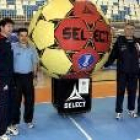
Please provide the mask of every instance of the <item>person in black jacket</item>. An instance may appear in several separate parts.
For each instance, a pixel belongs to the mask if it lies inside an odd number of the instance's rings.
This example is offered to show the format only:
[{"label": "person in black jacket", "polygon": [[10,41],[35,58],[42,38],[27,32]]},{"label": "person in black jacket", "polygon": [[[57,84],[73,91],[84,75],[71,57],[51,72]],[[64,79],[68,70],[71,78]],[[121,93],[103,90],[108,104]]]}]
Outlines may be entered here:
[{"label": "person in black jacket", "polygon": [[139,43],[137,43],[137,48],[139,56],[139,74],[138,78],[139,86],[139,93],[138,102],[138,106],[137,113],[140,118],[140,38],[138,39],[139,41]]},{"label": "person in black jacket", "polygon": [[130,22],[125,24],[124,33],[125,31],[125,36],[119,36],[116,41],[113,48],[108,60],[104,66],[107,67],[110,65],[117,59],[117,90],[116,109],[116,119],[121,119],[122,117],[123,107],[123,103],[125,91],[126,87],[127,88],[128,94],[128,108],[129,112],[128,112],[131,117],[137,117],[137,115],[135,112],[135,102],[137,86],[137,81],[139,69],[138,62],[138,53],[136,45],[137,41],[137,40],[134,36],[135,26],[134,28],[134,23]]},{"label": "person in black jacket", "polygon": [[6,134],[7,129],[11,122],[10,123],[11,119],[10,117],[11,115],[11,110],[12,94],[14,90],[13,73],[13,53],[11,48],[11,44],[8,38],[10,35],[13,29],[14,22],[10,19],[8,18],[6,18],[0,21],[0,140],[8,140],[10,139]]}]

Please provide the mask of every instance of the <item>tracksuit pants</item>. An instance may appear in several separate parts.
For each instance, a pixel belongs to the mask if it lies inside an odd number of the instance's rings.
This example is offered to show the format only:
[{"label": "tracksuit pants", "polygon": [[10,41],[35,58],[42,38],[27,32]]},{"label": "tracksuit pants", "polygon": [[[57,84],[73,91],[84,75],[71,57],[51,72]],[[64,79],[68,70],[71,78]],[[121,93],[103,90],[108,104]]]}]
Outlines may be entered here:
[{"label": "tracksuit pants", "polygon": [[16,90],[17,88],[14,100],[14,109],[13,113],[12,122],[13,125],[21,123],[20,122],[21,113],[20,108],[21,110],[22,95],[24,98],[24,119],[25,123],[29,123],[32,122],[33,118],[34,108],[34,92],[33,79],[33,75],[32,73],[24,74],[15,73],[15,76]]},{"label": "tracksuit pants", "polygon": [[138,103],[138,110],[137,110],[140,115],[140,72],[139,74],[138,80],[139,84],[139,90]]},{"label": "tracksuit pants", "polygon": [[15,86],[14,81],[12,77],[4,76],[0,76],[0,136],[1,136],[6,133],[7,127],[11,125],[12,116],[14,115],[12,115],[13,109],[13,99],[15,91]]},{"label": "tracksuit pants", "polygon": [[127,89],[128,95],[128,110],[134,110],[135,108],[136,91],[137,89],[137,80],[138,76],[134,74],[128,74],[120,72],[117,72],[117,91],[116,106],[116,113],[122,113],[123,111],[123,104],[125,92],[125,89]]}]

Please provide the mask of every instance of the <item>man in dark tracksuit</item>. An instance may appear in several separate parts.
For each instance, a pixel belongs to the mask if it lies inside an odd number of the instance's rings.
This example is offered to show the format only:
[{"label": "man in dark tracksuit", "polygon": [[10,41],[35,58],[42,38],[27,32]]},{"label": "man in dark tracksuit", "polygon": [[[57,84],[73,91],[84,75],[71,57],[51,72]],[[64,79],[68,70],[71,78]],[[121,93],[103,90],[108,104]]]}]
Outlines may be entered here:
[{"label": "man in dark tracksuit", "polygon": [[117,40],[114,45],[113,49],[105,66],[106,67],[110,65],[114,62],[115,59],[117,59],[117,90],[116,109],[116,119],[118,119],[122,118],[123,107],[123,103],[125,91],[125,88],[127,88],[128,94],[128,105],[129,115],[132,117],[136,117],[135,108],[135,102],[137,86],[137,81],[139,69],[138,64],[138,52],[136,47],[136,43],[137,43],[136,39],[134,36],[134,25],[131,23],[127,23],[124,30],[125,32],[125,36],[119,36]]},{"label": "man in dark tracksuit", "polygon": [[1,28],[0,37],[0,140],[9,140],[10,138],[5,134],[8,126],[9,126],[11,122],[11,117],[10,119],[11,113],[11,108],[12,96],[14,88],[13,83],[13,53],[11,49],[11,44],[8,38],[12,31],[14,22],[10,19],[7,18],[0,21],[0,30]]},{"label": "man in dark tracksuit", "polygon": [[137,43],[137,47],[139,55],[139,75],[138,79],[139,83],[139,93],[138,102],[138,106],[137,113],[139,117],[140,115],[140,40],[139,38],[139,43]]}]

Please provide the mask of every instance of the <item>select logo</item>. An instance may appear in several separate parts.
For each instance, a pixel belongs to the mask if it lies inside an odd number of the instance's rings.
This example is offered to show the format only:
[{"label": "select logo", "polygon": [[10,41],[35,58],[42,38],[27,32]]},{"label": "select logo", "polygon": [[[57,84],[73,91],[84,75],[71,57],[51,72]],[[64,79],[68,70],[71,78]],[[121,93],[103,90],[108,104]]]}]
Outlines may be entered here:
[{"label": "select logo", "polygon": [[64,104],[64,108],[66,109],[77,108],[81,108],[85,107],[86,103],[86,102],[82,96],[80,94],[76,87],[76,86],[75,84],[72,92],[69,98],[68,98]]}]

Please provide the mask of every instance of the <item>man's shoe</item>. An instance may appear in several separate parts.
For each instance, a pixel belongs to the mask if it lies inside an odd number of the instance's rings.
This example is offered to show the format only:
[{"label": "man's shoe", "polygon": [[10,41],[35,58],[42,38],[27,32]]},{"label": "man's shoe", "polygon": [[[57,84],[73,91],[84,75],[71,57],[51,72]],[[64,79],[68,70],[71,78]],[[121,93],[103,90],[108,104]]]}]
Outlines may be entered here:
[{"label": "man's shoe", "polygon": [[16,125],[11,125],[11,126],[7,128],[6,134],[8,134],[14,136],[18,135],[19,133],[18,126]]},{"label": "man's shoe", "polygon": [[34,124],[32,123],[27,123],[27,127],[30,129],[34,128]]},{"label": "man's shoe", "polygon": [[123,118],[123,114],[121,113],[116,113],[116,118],[117,120],[121,120]]},{"label": "man's shoe", "polygon": [[0,140],[10,140],[10,137],[5,134],[1,136],[0,135]]},{"label": "man's shoe", "polygon": [[138,117],[137,113],[133,110],[129,110],[128,113],[128,115],[132,118],[137,118]]}]

